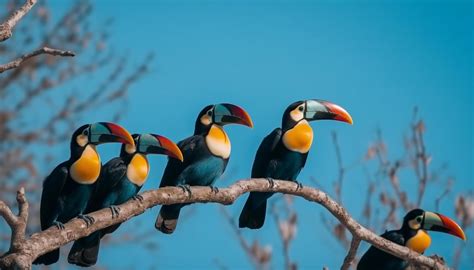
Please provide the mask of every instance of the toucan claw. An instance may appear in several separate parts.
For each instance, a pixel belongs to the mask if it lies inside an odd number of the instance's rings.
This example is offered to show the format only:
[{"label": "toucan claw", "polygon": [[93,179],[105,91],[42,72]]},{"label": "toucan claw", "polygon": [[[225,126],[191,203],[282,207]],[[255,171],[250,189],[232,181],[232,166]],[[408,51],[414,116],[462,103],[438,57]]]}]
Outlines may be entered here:
[{"label": "toucan claw", "polygon": [[219,188],[214,186],[210,186],[211,192],[215,193],[215,194],[219,193]]},{"label": "toucan claw", "polygon": [[184,193],[185,191],[188,195],[188,197],[191,197],[192,196],[192,192],[190,186],[186,184],[182,185],[179,185],[177,186],[183,190]]},{"label": "toucan claw", "polygon": [[274,179],[270,177],[266,177],[265,179],[269,182],[269,186],[272,190],[274,188],[275,184]]},{"label": "toucan claw", "polygon": [[78,218],[83,220],[86,223],[86,227],[88,227],[92,225],[95,221],[96,220],[92,217],[87,215],[82,215],[82,214],[78,216]]},{"label": "toucan claw", "polygon": [[112,219],[117,218],[120,214],[120,208],[117,206],[113,205],[109,207],[110,211],[111,209]]},{"label": "toucan claw", "polygon": [[59,230],[63,230],[65,229],[65,225],[62,223],[58,221],[56,221],[52,224]]},{"label": "toucan claw", "polygon": [[296,190],[297,191],[303,188],[303,184],[301,182],[295,181],[294,181],[296,185],[297,185]]},{"label": "toucan claw", "polygon": [[131,198],[134,200],[136,200],[142,202],[143,202],[144,199],[143,196],[142,196],[139,194],[136,195]]}]

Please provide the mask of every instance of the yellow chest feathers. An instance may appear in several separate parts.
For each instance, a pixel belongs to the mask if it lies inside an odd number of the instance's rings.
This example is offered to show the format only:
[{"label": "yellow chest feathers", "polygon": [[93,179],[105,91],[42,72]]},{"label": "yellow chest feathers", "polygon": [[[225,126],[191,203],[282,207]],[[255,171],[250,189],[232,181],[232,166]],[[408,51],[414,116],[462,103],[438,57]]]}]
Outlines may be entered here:
[{"label": "yellow chest feathers", "polygon": [[206,143],[208,147],[208,148],[213,155],[221,157],[225,159],[229,158],[231,151],[231,144],[229,139],[223,128],[223,127],[216,125],[212,125],[208,134],[205,139],[206,139]]},{"label": "yellow chest feathers", "polygon": [[406,242],[406,246],[411,249],[419,253],[424,253],[426,249],[430,246],[431,242],[431,238],[426,231],[419,229],[421,230],[418,230],[417,234],[411,238]]},{"label": "yellow chest feathers", "polygon": [[99,156],[95,149],[95,146],[91,145],[87,145],[81,155],[80,158],[73,163],[70,169],[70,174],[73,180],[81,184],[91,184],[95,183],[98,178],[100,174],[101,168],[101,161]]},{"label": "yellow chest feathers", "polygon": [[283,136],[283,143],[287,149],[293,151],[303,153],[307,153],[310,149],[313,139],[313,132],[311,127],[306,120],[302,120],[296,125],[291,129],[285,132]]},{"label": "yellow chest feathers", "polygon": [[147,159],[145,155],[138,153],[134,155],[127,168],[127,178],[133,183],[139,186],[142,186],[146,180],[148,176],[149,172],[149,164]]}]

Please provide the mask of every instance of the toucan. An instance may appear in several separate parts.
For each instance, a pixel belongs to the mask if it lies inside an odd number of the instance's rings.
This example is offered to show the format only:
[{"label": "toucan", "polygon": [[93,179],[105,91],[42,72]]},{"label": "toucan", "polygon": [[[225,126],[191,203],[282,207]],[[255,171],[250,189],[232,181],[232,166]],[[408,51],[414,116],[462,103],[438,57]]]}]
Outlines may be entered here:
[{"label": "toucan", "polygon": [[[121,204],[132,198],[136,200],[144,200],[138,193],[141,188],[147,179],[150,168],[146,154],[163,154],[182,162],[184,157],[177,145],[167,138],[156,134],[132,134],[135,144],[123,144],[121,149],[120,156],[112,159],[104,165],[100,176],[91,199],[87,207],[86,212],[88,213],[105,208],[110,208],[113,219],[120,215],[120,209],[117,205]],[[100,239],[107,234],[114,232],[120,225],[120,223],[110,227],[97,231],[86,237],[78,240],[74,243],[69,253],[68,260],[69,263],[85,267],[93,266],[97,260],[99,251]]]},{"label": "toucan", "polygon": [[[95,221],[90,217],[83,214],[86,208],[101,170],[101,161],[95,146],[104,143],[120,142],[134,145],[133,139],[127,130],[117,124],[105,122],[100,122],[92,124],[87,124],[80,127],[73,133],[70,144],[70,158],[66,161],[58,165],[44,181],[41,199],[40,214],[41,229],[45,230],[54,225],[60,230],[64,229],[64,223],[76,217],[85,221],[88,227]],[[37,258],[34,263],[48,265],[57,262],[59,258],[59,248]]]},{"label": "toucan", "polygon": [[[407,213],[404,218],[402,227],[398,230],[387,231],[380,236],[400,245],[405,246],[419,253],[423,254],[432,242],[427,230],[447,233],[466,240],[465,233],[455,221],[445,216],[440,214],[419,209],[414,209]],[[357,269],[362,270],[382,269],[387,270],[401,270],[407,268],[407,262],[375,247],[371,246],[368,250],[362,257],[358,264]]]},{"label": "toucan", "polygon": [[[281,128],[277,128],[264,138],[257,150],[252,169],[251,178],[265,178],[270,182],[270,186],[273,186],[273,179],[287,180],[296,182],[299,188],[303,187],[296,180],[301,170],[305,165],[307,157],[313,141],[313,131],[308,122],[318,120],[336,120],[352,124],[352,118],[346,110],[339,106],[327,101],[313,99],[300,101],[295,102],[288,106],[283,115]],[[267,199],[274,194],[271,192],[250,192],[249,196],[242,210],[239,220],[239,227],[242,228],[258,229],[262,227],[265,220]]]},{"label": "toucan", "polygon": [[[226,103],[221,104],[208,105],[200,112],[195,123],[194,135],[179,142],[178,145],[182,152],[184,157],[184,162],[180,162],[175,159],[169,159],[163,174],[160,187],[171,186],[178,186],[191,195],[190,186],[208,186],[215,192],[219,191],[214,185],[215,181],[223,174],[229,159],[231,152],[231,144],[228,136],[222,127],[227,124],[241,124],[249,127],[253,127],[252,121],[248,113],[243,109],[235,105]],[[184,204],[177,204],[173,205],[165,205],[161,208],[155,224],[156,229],[166,234],[172,234],[176,228],[180,211]]]}]

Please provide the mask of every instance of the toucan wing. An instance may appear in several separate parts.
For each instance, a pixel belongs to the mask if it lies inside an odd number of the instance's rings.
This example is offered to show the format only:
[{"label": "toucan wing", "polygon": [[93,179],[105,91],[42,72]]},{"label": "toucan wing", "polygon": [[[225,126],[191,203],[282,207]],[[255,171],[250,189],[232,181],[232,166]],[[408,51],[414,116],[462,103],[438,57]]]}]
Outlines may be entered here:
[{"label": "toucan wing", "polygon": [[272,155],[281,139],[283,133],[281,128],[276,128],[268,135],[263,139],[256,153],[255,159],[253,164],[251,177],[254,178],[267,177],[268,166],[274,166],[277,164],[270,164],[272,159]]},{"label": "toucan wing", "polygon": [[202,145],[205,145],[204,137],[200,135],[195,135],[190,137],[179,142],[177,145],[180,149],[182,153],[184,158],[183,162],[177,159],[168,157],[168,162],[164,171],[160,185],[160,187],[168,186],[172,186],[176,185],[176,181],[178,177],[182,172],[185,168],[203,156],[202,153],[203,149]]},{"label": "toucan wing", "polygon": [[56,219],[59,214],[58,204],[61,204],[58,200],[60,196],[64,186],[67,180],[68,174],[68,167],[66,163],[62,163],[53,170],[49,176],[47,176],[43,183],[43,189],[41,198],[40,213],[41,229],[44,230],[50,227]]},{"label": "toucan wing", "polygon": [[[359,262],[357,269],[360,270],[377,269],[375,268],[384,266],[384,269],[403,269],[404,263],[402,260],[373,246],[371,246],[368,251],[364,254]],[[395,230],[393,231],[388,231],[380,236],[384,238],[400,245],[405,245],[405,240],[402,234]]]},{"label": "toucan wing", "polygon": [[97,185],[95,191],[95,195],[99,196],[103,196],[109,192],[125,177],[127,170],[127,166],[122,158],[117,157],[110,160],[104,165],[102,166],[101,173],[99,180],[97,181]]}]

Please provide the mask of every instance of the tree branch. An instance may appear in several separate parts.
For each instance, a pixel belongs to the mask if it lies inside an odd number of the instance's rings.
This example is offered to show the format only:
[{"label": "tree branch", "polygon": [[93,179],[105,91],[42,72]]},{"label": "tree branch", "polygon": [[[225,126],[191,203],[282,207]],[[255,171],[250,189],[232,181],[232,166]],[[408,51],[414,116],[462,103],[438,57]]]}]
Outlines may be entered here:
[{"label": "tree branch", "polygon": [[353,237],[351,241],[350,249],[349,249],[348,253],[345,258],[342,267],[341,265],[341,270],[348,270],[354,262],[355,257],[361,241],[361,239],[357,237]]},{"label": "tree branch", "polygon": [[131,200],[119,206],[121,210],[119,218],[112,218],[110,209],[104,209],[88,214],[95,219],[95,223],[88,227],[82,220],[76,218],[65,224],[65,229],[60,231],[56,228],[52,227],[44,231],[33,234],[30,238],[25,240],[18,244],[18,249],[9,252],[0,258],[0,268],[18,268],[22,269],[31,267],[31,262],[39,256],[53,250],[70,242],[86,236],[93,232],[124,221],[141,214],[146,210],[157,205],[165,205],[179,203],[191,203],[196,202],[203,203],[212,202],[227,205],[232,204],[239,196],[250,191],[265,192],[277,192],[299,196],[305,199],[322,205],[333,215],[350,231],[352,235],[404,260],[436,269],[448,269],[439,262],[382,238],[364,227],[351,217],[347,211],[327,194],[317,189],[306,187],[298,189],[295,183],[287,181],[275,180],[274,187],[270,188],[267,179],[250,179],[236,182],[227,188],[223,188],[217,193],[212,192],[209,187],[191,187],[192,195],[188,196],[186,192],[177,187],[167,187],[142,193],[143,201]]},{"label": "tree branch", "polygon": [[18,215],[15,215],[7,205],[2,201],[0,201],[0,215],[4,218],[11,229],[11,243],[9,252],[19,252],[21,249],[21,247],[25,240],[25,234],[28,216],[28,210],[29,206],[26,198],[23,186],[17,193],[17,200],[19,211]]},{"label": "tree branch", "polygon": [[12,30],[15,26],[22,18],[25,15],[30,11],[32,7],[36,4],[37,0],[27,0],[24,5],[17,10],[6,19],[6,21],[1,24],[0,25],[0,42],[2,42],[8,39],[12,36]]},{"label": "tree branch", "polygon": [[70,51],[66,51],[57,49],[53,49],[48,47],[44,47],[39,49],[38,49],[30,53],[25,54],[17,59],[10,62],[6,64],[0,65],[0,73],[2,73],[7,70],[13,69],[18,67],[24,62],[30,58],[42,54],[46,54],[56,56],[67,56],[71,57],[75,56],[74,52]]}]

